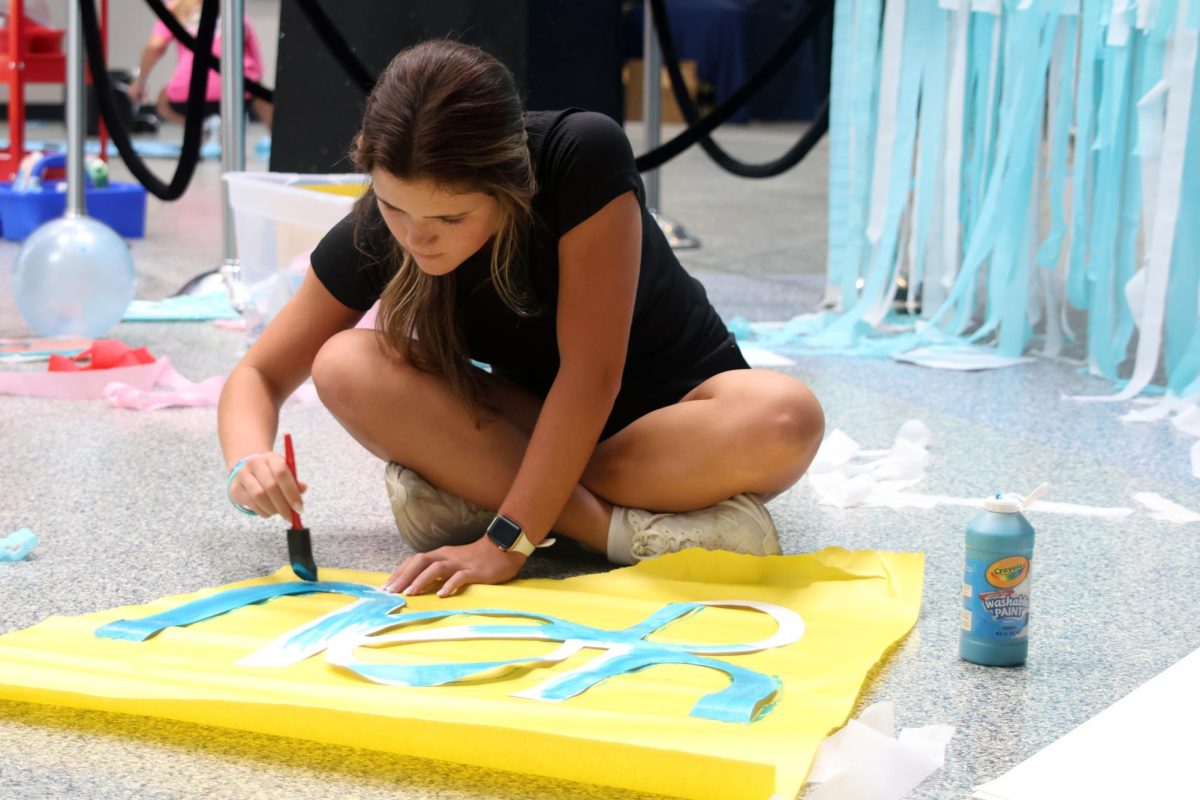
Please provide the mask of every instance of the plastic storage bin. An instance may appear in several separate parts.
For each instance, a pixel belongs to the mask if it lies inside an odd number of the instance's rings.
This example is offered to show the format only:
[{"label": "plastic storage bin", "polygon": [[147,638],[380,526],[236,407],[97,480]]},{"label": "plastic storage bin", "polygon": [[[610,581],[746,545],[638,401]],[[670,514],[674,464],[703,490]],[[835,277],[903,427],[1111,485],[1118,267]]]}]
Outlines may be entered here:
[{"label": "plastic storage bin", "polygon": [[369,185],[369,177],[359,174],[318,175],[290,173],[232,172],[224,174],[234,218],[237,250],[243,284],[254,306],[247,318],[251,338],[255,335],[254,328],[264,326],[295,291],[308,265],[308,255],[326,233],[351,211],[354,201]]},{"label": "plastic storage bin", "polygon": [[[0,182],[0,233],[7,240],[21,241],[41,225],[64,214],[66,205],[65,183],[56,181],[33,191],[19,192],[14,190],[11,182]],[[119,235],[126,238],[140,238],[144,236],[146,209],[146,190],[138,183],[112,182],[104,188],[96,188],[87,176],[88,185],[85,192],[87,214],[111,227]],[[48,169],[64,167],[66,154],[56,153],[42,159],[33,167],[33,172],[41,177]]]}]

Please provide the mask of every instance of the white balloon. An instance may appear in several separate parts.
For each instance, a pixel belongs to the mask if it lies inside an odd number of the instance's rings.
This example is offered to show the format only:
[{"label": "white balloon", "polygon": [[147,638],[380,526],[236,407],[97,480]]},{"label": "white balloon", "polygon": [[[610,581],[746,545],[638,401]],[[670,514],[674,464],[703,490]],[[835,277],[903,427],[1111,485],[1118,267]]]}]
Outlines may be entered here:
[{"label": "white balloon", "polygon": [[33,329],[42,336],[74,336],[99,337],[113,328],[121,319],[135,294],[136,277],[129,245],[109,227],[89,217],[66,217],[43,224],[26,239],[13,265],[13,290],[18,308]]}]

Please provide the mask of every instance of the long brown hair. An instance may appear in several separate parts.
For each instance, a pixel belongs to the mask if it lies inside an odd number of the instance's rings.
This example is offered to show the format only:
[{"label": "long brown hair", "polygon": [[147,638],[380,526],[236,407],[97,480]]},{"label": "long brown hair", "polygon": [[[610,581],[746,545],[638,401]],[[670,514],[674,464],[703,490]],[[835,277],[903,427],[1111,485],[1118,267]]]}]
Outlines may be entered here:
[{"label": "long brown hair", "polygon": [[[362,126],[350,153],[356,168],[366,174],[378,168],[403,181],[426,181],[449,192],[483,192],[498,200],[502,220],[491,245],[491,279],[500,297],[515,312],[527,315],[526,296],[514,274],[514,263],[532,219],[531,203],[536,187],[527,144],[523,109],[511,74],[498,60],[478,48],[449,40],[431,40],[403,50],[392,59],[367,99]],[[454,272],[434,277],[419,270],[412,257],[390,235],[391,249],[385,256],[396,271],[382,293],[377,330],[385,347],[418,368],[443,376],[478,422],[481,391],[467,356],[465,337],[455,311]],[[368,191],[357,201],[355,238],[360,250],[371,235],[373,223],[382,225],[373,191]]]}]

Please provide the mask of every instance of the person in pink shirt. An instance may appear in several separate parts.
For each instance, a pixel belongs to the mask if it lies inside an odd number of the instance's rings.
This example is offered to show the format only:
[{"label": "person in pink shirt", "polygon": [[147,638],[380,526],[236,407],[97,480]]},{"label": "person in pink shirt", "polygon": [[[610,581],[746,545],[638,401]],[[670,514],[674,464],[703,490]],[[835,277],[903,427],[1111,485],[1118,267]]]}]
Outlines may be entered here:
[{"label": "person in pink shirt", "polygon": [[[155,102],[155,108],[161,118],[178,123],[183,123],[193,61],[193,53],[181,43],[176,42],[177,62],[173,74]],[[174,38],[166,24],[157,19],[141,57],[138,75],[130,84],[128,92],[134,102],[147,103],[150,99],[146,89],[146,81],[156,65],[166,53]],[[244,19],[244,73],[246,78],[257,81],[262,78],[262,62],[258,40],[249,19]],[[171,11],[182,26],[195,36],[197,32],[202,0],[177,0],[171,7]],[[221,86],[219,72],[209,71],[203,115],[208,116],[220,113]],[[247,104],[269,128],[271,124],[273,108],[269,102],[247,95]],[[213,54],[219,56],[222,49],[219,26],[213,46]]]}]

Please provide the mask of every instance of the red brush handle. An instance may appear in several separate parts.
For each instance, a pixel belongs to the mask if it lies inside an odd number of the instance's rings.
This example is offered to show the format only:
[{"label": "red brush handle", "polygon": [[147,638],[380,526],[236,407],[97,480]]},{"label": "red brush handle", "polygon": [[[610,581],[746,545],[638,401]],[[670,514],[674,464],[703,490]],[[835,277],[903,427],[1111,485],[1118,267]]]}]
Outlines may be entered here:
[{"label": "red brush handle", "polygon": [[[286,433],[284,437],[286,463],[294,479],[298,480],[296,470],[294,453],[291,435]],[[298,530],[303,528],[300,517],[296,511],[292,509],[291,516],[292,526],[293,530]]]}]

